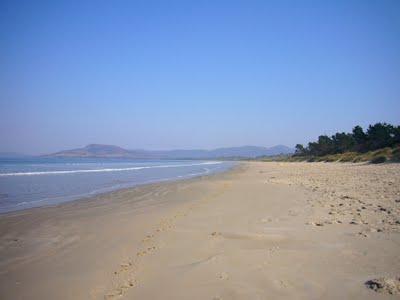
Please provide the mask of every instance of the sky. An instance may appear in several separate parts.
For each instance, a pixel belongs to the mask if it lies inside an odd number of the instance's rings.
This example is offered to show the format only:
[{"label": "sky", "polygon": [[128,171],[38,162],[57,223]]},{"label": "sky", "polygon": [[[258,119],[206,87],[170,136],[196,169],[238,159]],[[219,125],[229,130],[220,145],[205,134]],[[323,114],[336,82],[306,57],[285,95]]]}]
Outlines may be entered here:
[{"label": "sky", "polygon": [[90,143],[114,144],[130,149],[189,149],[249,145],[270,146],[281,144],[289,146],[314,140],[321,134],[332,134],[338,131],[350,131],[356,125],[366,126],[377,121],[400,125],[400,1],[150,1],[10,1],[0,0],[0,151],[39,154],[84,146]]}]

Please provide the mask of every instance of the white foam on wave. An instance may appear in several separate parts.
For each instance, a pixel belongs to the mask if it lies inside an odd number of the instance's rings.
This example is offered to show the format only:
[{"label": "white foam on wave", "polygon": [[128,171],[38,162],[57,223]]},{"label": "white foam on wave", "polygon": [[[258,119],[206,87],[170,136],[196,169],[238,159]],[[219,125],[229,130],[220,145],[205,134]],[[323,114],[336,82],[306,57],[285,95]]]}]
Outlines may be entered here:
[{"label": "white foam on wave", "polygon": [[24,176],[47,175],[55,175],[66,174],[87,173],[91,173],[112,172],[129,171],[145,169],[159,168],[163,168],[186,167],[193,166],[208,165],[219,164],[222,162],[216,162],[206,162],[190,164],[186,164],[164,165],[146,166],[142,166],[123,168],[115,168],[93,169],[71,170],[50,171],[28,172],[4,173],[0,173],[0,177],[13,176]]}]

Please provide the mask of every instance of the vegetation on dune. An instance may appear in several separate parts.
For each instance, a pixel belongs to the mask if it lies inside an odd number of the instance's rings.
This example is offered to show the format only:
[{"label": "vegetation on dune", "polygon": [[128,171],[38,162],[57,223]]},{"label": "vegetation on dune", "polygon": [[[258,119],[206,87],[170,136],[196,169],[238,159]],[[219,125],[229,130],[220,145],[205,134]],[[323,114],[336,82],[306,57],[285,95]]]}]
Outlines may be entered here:
[{"label": "vegetation on dune", "polygon": [[291,161],[331,161],[352,162],[369,161],[372,163],[382,163],[386,161],[400,161],[400,126],[395,126],[385,123],[377,123],[369,126],[365,133],[361,126],[355,126],[350,134],[343,132],[334,134],[330,137],[326,135],[319,136],[317,141],[308,143],[307,148],[300,144],[295,145],[295,154],[289,158],[284,159]]}]

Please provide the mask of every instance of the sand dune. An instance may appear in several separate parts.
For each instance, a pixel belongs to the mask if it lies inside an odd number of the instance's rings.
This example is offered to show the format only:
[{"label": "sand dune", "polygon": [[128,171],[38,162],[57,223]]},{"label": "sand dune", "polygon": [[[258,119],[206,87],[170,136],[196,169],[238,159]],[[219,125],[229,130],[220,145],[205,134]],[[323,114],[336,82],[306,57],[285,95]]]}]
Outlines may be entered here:
[{"label": "sand dune", "polygon": [[398,297],[398,279],[400,271],[400,164],[379,165],[307,163],[247,163],[228,173],[174,183],[160,184],[125,190],[51,208],[43,208],[0,216],[0,299],[322,299],[392,299]]}]

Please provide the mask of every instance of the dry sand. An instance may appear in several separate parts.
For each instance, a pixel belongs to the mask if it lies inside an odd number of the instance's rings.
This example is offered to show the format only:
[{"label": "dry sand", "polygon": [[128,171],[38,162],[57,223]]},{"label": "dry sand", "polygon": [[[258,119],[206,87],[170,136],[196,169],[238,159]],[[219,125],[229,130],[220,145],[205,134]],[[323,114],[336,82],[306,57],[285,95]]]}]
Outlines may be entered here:
[{"label": "dry sand", "polygon": [[400,255],[400,164],[375,165],[324,163],[258,163],[244,163],[228,173],[173,183],[157,184],[119,191],[85,200],[68,203],[55,207],[35,209],[0,216],[0,299],[394,299],[399,298]]}]

